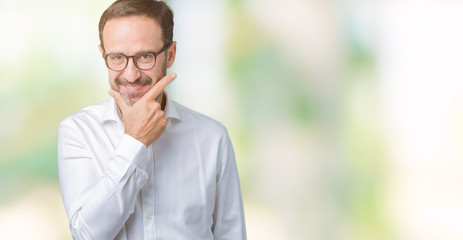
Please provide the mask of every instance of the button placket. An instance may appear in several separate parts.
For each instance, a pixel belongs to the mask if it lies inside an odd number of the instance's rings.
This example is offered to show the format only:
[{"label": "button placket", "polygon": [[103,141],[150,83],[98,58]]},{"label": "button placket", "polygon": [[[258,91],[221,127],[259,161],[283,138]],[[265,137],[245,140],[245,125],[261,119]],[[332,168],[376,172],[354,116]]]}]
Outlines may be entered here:
[{"label": "button placket", "polygon": [[156,239],[156,228],[154,216],[154,177],[153,179],[154,171],[154,157],[153,148],[151,144],[148,148],[148,152],[146,162],[146,169],[148,173],[148,181],[142,190],[143,197],[142,195],[143,212],[144,234],[144,239]]}]

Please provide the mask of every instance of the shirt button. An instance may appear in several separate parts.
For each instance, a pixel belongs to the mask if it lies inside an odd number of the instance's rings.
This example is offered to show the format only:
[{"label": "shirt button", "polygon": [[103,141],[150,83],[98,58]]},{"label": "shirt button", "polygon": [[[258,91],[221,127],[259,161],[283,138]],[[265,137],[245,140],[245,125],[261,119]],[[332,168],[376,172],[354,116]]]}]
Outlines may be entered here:
[{"label": "shirt button", "polygon": [[152,219],[152,215],[148,214],[147,213],[146,217],[149,221],[150,220]]}]

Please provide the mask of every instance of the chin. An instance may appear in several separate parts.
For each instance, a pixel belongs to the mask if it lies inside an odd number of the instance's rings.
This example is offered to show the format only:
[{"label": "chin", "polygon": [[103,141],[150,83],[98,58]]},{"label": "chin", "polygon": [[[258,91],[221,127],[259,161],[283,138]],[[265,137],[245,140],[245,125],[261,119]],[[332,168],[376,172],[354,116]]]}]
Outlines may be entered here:
[{"label": "chin", "polygon": [[129,105],[133,105],[134,104],[146,94],[146,92],[140,93],[128,93],[123,91],[119,91],[119,92],[123,98],[125,102]]},{"label": "chin", "polygon": [[124,98],[125,101],[128,105],[132,105],[136,103],[140,98],[136,97],[138,98],[127,98],[129,99]]}]

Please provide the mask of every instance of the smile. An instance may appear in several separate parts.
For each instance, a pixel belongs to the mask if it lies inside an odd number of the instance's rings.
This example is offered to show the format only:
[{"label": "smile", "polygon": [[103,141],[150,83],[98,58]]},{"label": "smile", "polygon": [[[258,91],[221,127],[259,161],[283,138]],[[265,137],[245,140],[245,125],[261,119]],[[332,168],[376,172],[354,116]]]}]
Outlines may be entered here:
[{"label": "smile", "polygon": [[128,92],[136,92],[141,90],[145,85],[137,84],[135,85],[122,85],[126,90]]}]

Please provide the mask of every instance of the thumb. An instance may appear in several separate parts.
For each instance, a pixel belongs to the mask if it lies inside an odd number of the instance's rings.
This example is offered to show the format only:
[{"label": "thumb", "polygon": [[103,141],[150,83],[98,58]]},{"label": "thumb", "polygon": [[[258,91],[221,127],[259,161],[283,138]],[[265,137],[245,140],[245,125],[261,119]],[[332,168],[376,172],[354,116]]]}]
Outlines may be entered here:
[{"label": "thumb", "polygon": [[127,109],[129,107],[126,103],[123,98],[120,94],[120,93],[112,89],[111,88],[108,92],[108,94],[112,96],[116,102],[116,103],[120,109],[122,113],[125,113]]}]

